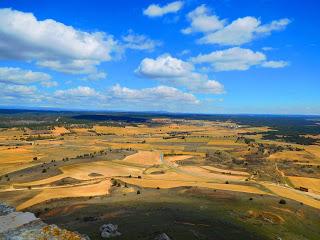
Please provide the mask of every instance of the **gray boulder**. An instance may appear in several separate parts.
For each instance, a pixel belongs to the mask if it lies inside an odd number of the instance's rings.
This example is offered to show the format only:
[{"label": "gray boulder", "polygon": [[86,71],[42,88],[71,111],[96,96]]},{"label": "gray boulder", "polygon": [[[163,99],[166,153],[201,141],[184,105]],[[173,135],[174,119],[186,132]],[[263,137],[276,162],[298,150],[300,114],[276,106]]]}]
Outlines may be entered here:
[{"label": "gray boulder", "polygon": [[0,216],[5,215],[6,215],[15,211],[15,208],[7,205],[5,204],[1,204],[0,202]]},{"label": "gray boulder", "polygon": [[162,233],[158,235],[153,239],[156,240],[171,240],[167,234],[166,233]]},{"label": "gray boulder", "polygon": [[104,224],[100,227],[101,237],[104,238],[109,238],[119,236],[122,234],[116,230],[118,230],[118,225],[113,225],[115,224],[107,223],[109,224]]}]

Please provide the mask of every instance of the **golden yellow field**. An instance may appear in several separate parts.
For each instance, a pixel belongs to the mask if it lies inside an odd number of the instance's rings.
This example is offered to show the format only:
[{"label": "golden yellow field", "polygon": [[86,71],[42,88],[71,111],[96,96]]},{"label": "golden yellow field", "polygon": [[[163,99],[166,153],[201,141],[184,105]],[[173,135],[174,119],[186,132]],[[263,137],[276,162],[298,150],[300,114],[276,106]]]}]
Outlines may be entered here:
[{"label": "golden yellow field", "polygon": [[189,155],[177,155],[175,156],[166,156],[164,159],[169,162],[173,162],[185,160],[193,157]]},{"label": "golden yellow field", "polygon": [[69,133],[71,132],[64,127],[55,127],[53,131],[52,129],[52,133],[55,135],[59,135],[57,136],[64,134]]},{"label": "golden yellow field", "polygon": [[318,200],[317,200],[311,196],[307,195],[302,192],[287,187],[275,185],[273,184],[268,184],[264,183],[263,185],[275,194],[282,197],[294,200],[315,208],[320,209],[320,201]]},{"label": "golden yellow field", "polygon": [[233,175],[225,174],[221,174],[222,171],[215,173],[209,169],[203,168],[204,167],[192,166],[182,166],[176,169],[184,173],[188,173],[190,175],[199,177],[210,180],[215,181],[244,181],[246,178],[246,176]]},{"label": "golden yellow field", "polygon": [[216,145],[224,147],[225,146],[245,146],[245,144],[243,143],[236,143],[234,139],[215,139],[217,140],[213,140],[207,143],[210,145]]},{"label": "golden yellow field", "polygon": [[161,164],[160,159],[160,152],[154,151],[139,151],[138,153],[131,155],[122,160],[118,160],[121,162],[136,164],[146,166],[153,166],[151,165]]},{"label": "golden yellow field", "polygon": [[308,188],[310,192],[310,190],[315,193],[320,194],[320,179],[316,178],[299,177],[295,176],[288,176],[288,178],[293,185],[298,188],[301,187]]},{"label": "golden yellow field", "polygon": [[249,174],[247,172],[241,171],[228,170],[220,169],[215,167],[209,166],[204,166],[201,168],[207,169],[211,171],[225,174],[234,175],[245,176],[249,176]]},{"label": "golden yellow field", "polygon": [[303,151],[282,151],[284,152],[280,152],[270,155],[268,159],[273,160],[278,160],[289,159],[293,161],[301,161],[299,162],[314,161],[315,160],[313,154]]},{"label": "golden yellow field", "polygon": [[[23,209],[44,201],[61,198],[106,195],[110,193],[112,180],[116,180],[142,188],[172,188],[189,186],[238,192],[273,195],[299,201],[316,208],[320,208],[320,201],[309,194],[320,194],[320,178],[288,176],[272,161],[266,161],[272,169],[267,171],[279,180],[286,178],[296,187],[304,186],[310,189],[310,193],[301,192],[283,185],[277,185],[269,180],[260,180],[255,172],[247,168],[244,161],[248,155],[258,153],[258,144],[273,144],[286,147],[288,144],[282,142],[262,140],[260,132],[269,131],[267,127],[258,128],[254,127],[235,128],[233,123],[228,123],[201,121],[182,122],[178,124],[165,119],[155,121],[167,123],[159,126],[152,127],[142,124],[134,126],[116,127],[95,125],[91,128],[74,126],[70,127],[55,127],[49,131],[36,131],[28,129],[8,129],[0,132],[0,175],[25,168],[55,161],[62,162],[67,158],[82,159],[84,155],[93,159],[77,163],[77,161],[57,167],[58,173],[46,177],[45,172],[41,177],[22,182],[8,181],[2,180],[0,194],[11,192],[23,193],[31,190],[40,192],[17,207]],[[267,160],[290,161],[295,165],[299,162],[303,164],[307,163],[315,167],[319,163],[320,149],[319,145],[302,146],[294,144],[290,146],[301,148],[301,151],[289,150],[278,151],[266,156]],[[114,148],[120,151],[129,150],[135,151],[121,160],[114,159],[107,160],[98,152]],[[250,145],[242,141],[237,141],[240,133],[249,133],[258,132],[252,136],[257,145]],[[59,186],[54,184],[65,179],[72,179],[76,182],[70,182]],[[25,140],[27,136],[32,137],[30,141]],[[133,188],[126,188],[127,191],[133,191]]]},{"label": "golden yellow field", "polygon": [[17,210],[21,210],[39,203],[49,200],[62,198],[77,197],[96,196],[108,194],[111,184],[109,180],[104,180],[97,183],[88,185],[68,187],[61,187],[47,188],[43,190],[38,194],[34,197],[25,202],[17,207]]},{"label": "golden yellow field", "polygon": [[[64,166],[60,168],[62,174],[40,180],[30,182],[26,182],[22,184],[15,184],[14,186],[20,187],[23,186],[27,187],[28,186],[34,186],[48,184],[52,183],[61,179],[69,177],[80,180],[89,180],[98,178],[100,179],[105,177],[110,178],[114,176],[127,176],[131,174],[137,176],[143,171],[139,168],[132,166],[124,165],[117,161],[113,162],[105,161],[103,162],[83,163],[75,164],[68,166]],[[90,176],[90,174],[98,174],[102,176]]]}]

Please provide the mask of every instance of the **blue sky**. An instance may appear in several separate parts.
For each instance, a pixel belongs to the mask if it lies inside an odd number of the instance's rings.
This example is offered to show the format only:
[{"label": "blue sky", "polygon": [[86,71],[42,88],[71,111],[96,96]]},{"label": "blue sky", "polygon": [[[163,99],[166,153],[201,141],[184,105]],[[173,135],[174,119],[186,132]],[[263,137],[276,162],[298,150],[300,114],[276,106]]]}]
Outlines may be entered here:
[{"label": "blue sky", "polygon": [[318,15],[320,8],[318,1],[225,0],[200,1],[196,0],[174,1],[118,1],[74,0],[63,1],[33,0],[24,1],[12,0],[2,0],[0,6],[0,107],[44,107],[70,109],[101,110],[165,111],[207,113],[265,113],[288,114],[320,114],[320,84],[319,79],[320,21]]}]

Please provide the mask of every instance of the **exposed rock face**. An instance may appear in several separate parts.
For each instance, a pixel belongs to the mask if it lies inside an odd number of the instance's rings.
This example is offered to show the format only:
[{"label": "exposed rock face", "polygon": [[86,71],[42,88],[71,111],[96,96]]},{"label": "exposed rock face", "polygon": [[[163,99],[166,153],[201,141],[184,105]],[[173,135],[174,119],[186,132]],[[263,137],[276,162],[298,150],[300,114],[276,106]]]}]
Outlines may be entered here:
[{"label": "exposed rock face", "polygon": [[153,239],[155,240],[171,240],[167,234],[165,233],[161,233],[163,234],[160,234]]},{"label": "exposed rock face", "polygon": [[109,238],[119,236],[122,234],[116,230],[118,230],[118,226],[116,225],[114,225],[110,223],[109,224],[105,224],[100,227],[101,237],[104,238]]},{"label": "exposed rock face", "polygon": [[16,212],[14,208],[8,206],[0,203],[0,239],[7,240],[45,240],[63,240],[67,239],[72,240],[89,240],[88,236],[84,236],[77,233],[62,229],[61,229],[55,225],[48,225],[43,222],[32,213],[26,212]]},{"label": "exposed rock face", "polygon": [[39,221],[39,219],[35,217],[35,215],[31,213],[27,212],[11,212],[6,215],[1,216],[0,219],[0,232],[4,232],[18,228],[24,225],[34,221]]},{"label": "exposed rock face", "polygon": [[5,215],[14,211],[15,211],[15,208],[2,204],[0,204],[0,216]]}]

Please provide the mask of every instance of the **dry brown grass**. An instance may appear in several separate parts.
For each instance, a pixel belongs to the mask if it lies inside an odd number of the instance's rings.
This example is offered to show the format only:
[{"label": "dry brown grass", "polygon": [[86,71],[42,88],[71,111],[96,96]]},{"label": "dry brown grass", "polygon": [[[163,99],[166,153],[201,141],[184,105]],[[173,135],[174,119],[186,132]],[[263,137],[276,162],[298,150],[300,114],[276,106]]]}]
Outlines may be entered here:
[{"label": "dry brown grass", "polygon": [[214,139],[210,141],[209,140],[208,145],[228,145],[243,146],[246,144],[241,143],[237,143],[236,144],[235,139]]},{"label": "dry brown grass", "polygon": [[93,184],[86,185],[82,186],[68,187],[63,187],[49,188],[42,190],[42,192],[38,194],[34,197],[30,199],[18,206],[17,205],[17,210],[21,210],[34,205],[48,200],[65,198],[74,197],[81,197],[96,196],[105,195],[109,193],[109,190],[111,186],[111,182],[108,180],[103,180],[103,181]]},{"label": "dry brown grass", "polygon": [[180,166],[178,169],[190,175],[195,176],[206,179],[218,181],[244,181],[247,177],[248,176],[238,175],[233,175],[227,174],[215,173],[209,169],[207,167],[207,169],[202,167],[194,166]]},{"label": "dry brown grass", "polygon": [[180,161],[192,158],[194,156],[186,155],[178,155],[174,156],[168,156],[164,157],[165,160],[169,162],[173,162]]},{"label": "dry brown grass", "polygon": [[19,184],[15,184],[16,187],[23,186],[35,186],[40,185],[49,184],[67,177],[71,177],[75,179],[82,180],[88,180],[98,178],[96,177],[88,176],[92,173],[100,174],[101,177],[106,177],[110,178],[114,176],[119,176],[138,175],[142,173],[141,169],[136,167],[124,165],[120,163],[108,161],[103,162],[81,163],[60,167],[60,169],[63,173],[55,176],[40,180]]},{"label": "dry brown grass", "polygon": [[55,135],[59,135],[67,133],[70,133],[70,131],[63,127],[55,127],[53,131],[52,129],[52,133]]},{"label": "dry brown grass", "polygon": [[288,177],[290,181],[294,186],[300,188],[298,187],[303,187],[307,188],[313,192],[320,194],[320,179],[315,178],[301,177],[294,176],[290,176]]},{"label": "dry brown grass", "polygon": [[202,166],[202,168],[210,170],[214,172],[222,173],[225,174],[236,175],[245,176],[249,176],[249,173],[242,171],[238,171],[232,170],[222,169],[210,166]]},{"label": "dry brown grass", "polygon": [[268,183],[263,183],[263,185],[275,194],[282,197],[294,200],[295,201],[302,202],[302,203],[312,207],[320,209],[320,201],[313,198],[313,197],[306,195],[306,193],[296,190],[282,186],[277,185]]},{"label": "dry brown grass", "polygon": [[0,164],[5,163],[15,163],[28,162],[32,161],[34,156],[35,156],[33,152],[34,149],[33,146],[28,145],[30,146],[21,146],[17,148],[9,148],[11,149],[5,148],[1,148],[0,151]]},{"label": "dry brown grass", "polygon": [[37,156],[34,152],[34,147],[29,145],[27,146],[19,146],[18,148],[12,147],[11,146],[9,150],[8,147],[0,147],[0,175],[12,172],[27,167],[29,167],[35,164],[35,162],[33,162],[33,157]]},{"label": "dry brown grass", "polygon": [[[142,187],[159,188],[171,188],[185,186],[192,186],[250,193],[263,194],[268,194],[244,181],[250,175],[246,172],[222,169],[210,166],[179,166],[175,162],[186,160],[192,157],[200,158],[199,165],[204,159],[207,151],[222,150],[232,150],[234,155],[240,159],[247,153],[247,145],[243,143],[234,143],[238,133],[249,132],[260,132],[270,130],[266,128],[229,128],[234,124],[226,123],[199,121],[193,121],[194,125],[186,122],[179,124],[170,123],[159,127],[149,127],[143,124],[133,127],[120,127],[94,126],[93,130],[99,133],[110,134],[115,136],[97,136],[86,128],[74,128],[70,130],[77,135],[65,135],[61,139],[61,135],[70,131],[62,127],[55,127],[51,134],[56,138],[36,141],[34,145],[8,149],[8,147],[0,147],[0,174],[23,168],[34,164],[33,157],[38,156],[38,163],[54,159],[59,160],[99,151],[110,147],[116,149],[134,149],[139,151],[135,154],[131,155],[122,160],[106,161],[76,164],[60,167],[62,174],[44,179],[21,184],[13,184],[18,188],[30,186],[41,191],[39,194],[19,206],[20,209],[51,199],[71,197],[91,196],[107,194],[111,183],[104,178],[118,178],[125,182]],[[309,146],[301,146],[293,143],[292,146],[302,148],[306,151],[285,151],[270,155],[269,160],[275,160],[282,159],[303,161],[312,164],[320,163],[320,146],[315,145]],[[296,200],[313,207],[320,208],[318,201],[304,193],[291,189],[267,183],[261,183],[276,195]],[[296,177],[288,177],[294,185],[307,187],[315,193],[320,194],[320,179],[316,179]],[[11,129],[0,132],[0,143],[11,144],[19,143],[19,138],[23,136],[23,131],[16,129]],[[55,187],[49,184],[67,177],[71,177],[75,179],[85,181],[72,185]],[[261,134],[249,138],[255,138],[257,142],[273,143],[279,145],[288,145],[284,143],[265,140],[261,140]],[[186,138],[170,138],[170,132],[179,132]],[[165,157],[165,164],[160,163],[160,152],[167,154],[178,154]],[[198,143],[199,147],[194,152],[187,144]],[[100,175],[89,175],[95,173]],[[225,184],[226,180],[230,184]],[[8,189],[13,191],[18,189]],[[137,176],[141,176],[140,180]]]},{"label": "dry brown grass", "polygon": [[118,160],[122,163],[128,163],[146,166],[150,166],[158,164],[160,164],[160,152],[154,151],[140,151],[136,153],[129,156],[128,156],[122,160]]},{"label": "dry brown grass", "polygon": [[270,160],[284,160],[301,161],[311,161],[315,159],[314,156],[314,155],[304,151],[281,151],[283,152],[278,152],[270,155],[268,158]]},{"label": "dry brown grass", "polygon": [[171,132],[192,132],[192,134],[196,136],[203,135],[227,136],[231,136],[235,135],[239,132],[244,132],[249,130],[247,129],[229,129],[224,127],[224,125],[214,124],[212,122],[200,121],[190,121],[196,123],[201,123],[202,126],[199,126],[187,124],[170,124],[159,127],[149,127],[145,125],[141,124],[136,127],[129,126],[125,127],[120,127],[98,126],[94,126],[94,130],[99,133],[111,134],[115,134],[121,136],[135,135],[144,134],[165,134]]},{"label": "dry brown grass", "polygon": [[90,129],[86,128],[72,128],[71,127],[70,132],[74,132],[80,134],[88,133],[88,130]]},{"label": "dry brown grass", "polygon": [[309,146],[304,146],[305,150],[309,152],[317,157],[319,164],[320,162],[320,146],[318,145],[307,145]]}]

